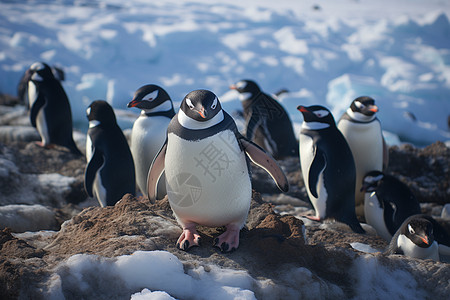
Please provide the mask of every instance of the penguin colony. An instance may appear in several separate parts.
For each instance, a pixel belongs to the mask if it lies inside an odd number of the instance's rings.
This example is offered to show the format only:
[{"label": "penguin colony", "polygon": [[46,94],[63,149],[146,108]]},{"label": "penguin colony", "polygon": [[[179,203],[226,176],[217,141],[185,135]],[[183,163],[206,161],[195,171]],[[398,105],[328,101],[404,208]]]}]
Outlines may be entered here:
[{"label": "penguin colony", "polygon": [[[127,108],[141,109],[132,129],[130,147],[117,122],[113,108],[103,100],[93,101],[87,108],[88,129],[86,147],[85,189],[88,195],[96,198],[101,207],[113,205],[127,193],[136,194],[136,188],[152,202],[167,195],[175,217],[183,230],[176,244],[177,248],[186,251],[195,246],[200,246],[201,236],[196,230],[197,225],[226,228],[224,233],[215,238],[214,245],[224,252],[235,251],[239,245],[239,233],[245,224],[251,202],[251,162],[267,171],[282,192],[288,192],[289,182],[276,160],[291,156],[299,156],[301,170],[309,199],[315,210],[315,215],[306,217],[317,222],[330,218],[348,225],[355,233],[365,233],[358,220],[357,214],[376,230],[378,235],[390,242],[383,254],[388,255],[399,253],[412,257],[439,260],[439,252],[450,256],[450,236],[436,220],[421,213],[419,203],[406,185],[394,177],[384,173],[388,162],[388,149],[383,137],[374,99],[364,96],[356,98],[337,123],[328,108],[318,105],[297,107],[304,120],[297,141],[290,118],[276,97],[265,94],[254,81],[246,79],[235,83],[229,88],[238,92],[243,107],[244,129],[241,135],[234,120],[222,107],[217,96],[209,90],[195,90],[185,96],[176,114],[170,95],[161,87],[150,83],[137,89]],[[82,155],[72,138],[72,119],[69,101],[61,83],[64,79],[64,71],[37,61],[25,73],[17,87],[20,100],[29,107],[30,120],[41,136],[40,146],[48,148],[57,145],[65,147],[76,155]]]}]

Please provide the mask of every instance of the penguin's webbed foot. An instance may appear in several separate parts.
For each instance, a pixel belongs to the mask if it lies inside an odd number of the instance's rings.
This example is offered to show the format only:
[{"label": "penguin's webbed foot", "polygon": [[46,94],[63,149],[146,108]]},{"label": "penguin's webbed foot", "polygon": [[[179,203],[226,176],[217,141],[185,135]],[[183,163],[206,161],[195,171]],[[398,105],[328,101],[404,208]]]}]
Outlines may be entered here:
[{"label": "penguin's webbed foot", "polygon": [[238,227],[234,226],[227,226],[227,230],[225,232],[214,239],[213,246],[217,247],[223,252],[231,252],[237,249],[239,245],[239,235],[240,231]]},{"label": "penguin's webbed foot", "polygon": [[51,149],[55,148],[55,145],[51,144],[45,144],[44,142],[40,141],[39,142],[35,142],[36,145],[43,148],[47,149]]},{"label": "penguin's webbed foot", "polygon": [[196,232],[195,225],[192,227],[188,227],[184,229],[177,242],[176,245],[177,248],[184,251],[188,251],[191,247],[198,246],[200,246],[201,238],[197,231]]},{"label": "penguin's webbed foot", "polygon": [[321,218],[317,216],[304,216],[307,218],[314,221],[321,221]]}]

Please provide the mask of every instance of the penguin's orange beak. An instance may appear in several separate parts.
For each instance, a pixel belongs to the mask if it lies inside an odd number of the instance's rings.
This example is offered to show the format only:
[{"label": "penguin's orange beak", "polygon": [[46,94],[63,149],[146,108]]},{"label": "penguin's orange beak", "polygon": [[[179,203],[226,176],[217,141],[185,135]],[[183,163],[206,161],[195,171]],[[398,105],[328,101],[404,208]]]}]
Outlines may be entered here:
[{"label": "penguin's orange beak", "polygon": [[373,105],[369,107],[369,111],[371,111],[375,113],[378,112],[378,107],[375,105]]},{"label": "penguin's orange beak", "polygon": [[202,106],[201,110],[197,111],[203,119],[206,119],[207,115],[205,110]]},{"label": "penguin's orange beak", "polygon": [[230,84],[229,89],[236,90],[237,89],[235,85],[233,85],[235,84],[231,85]]},{"label": "penguin's orange beak", "polygon": [[297,107],[297,111],[298,110],[301,112],[308,112],[308,111],[305,107],[300,105],[300,106]]},{"label": "penguin's orange beak", "polygon": [[429,245],[429,241],[427,236],[421,237],[423,236],[419,236],[422,241],[426,244]]},{"label": "penguin's orange beak", "polygon": [[136,107],[140,101],[136,100],[133,100],[127,104],[128,109],[129,108],[134,107]]}]

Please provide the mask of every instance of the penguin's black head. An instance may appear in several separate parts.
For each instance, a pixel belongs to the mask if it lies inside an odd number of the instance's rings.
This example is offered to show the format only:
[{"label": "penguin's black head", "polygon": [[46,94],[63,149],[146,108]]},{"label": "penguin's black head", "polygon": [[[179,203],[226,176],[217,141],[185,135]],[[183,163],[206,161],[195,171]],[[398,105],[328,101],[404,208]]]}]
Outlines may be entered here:
[{"label": "penguin's black head", "polygon": [[55,80],[55,78],[51,68],[46,64],[42,62],[36,62],[31,65],[29,69],[31,74],[30,75],[31,80],[35,82],[40,82],[50,80]]},{"label": "penguin's black head", "polygon": [[260,88],[254,81],[245,79],[247,80],[242,80],[230,86],[229,88],[238,91],[241,95],[241,100],[245,100],[249,99],[258,94],[262,91],[261,90]]},{"label": "penguin's black head", "polygon": [[129,102],[127,106],[128,108],[132,107],[136,107],[142,109],[152,109],[156,107],[166,101],[171,99],[168,94],[163,88],[156,85],[151,84],[149,85],[145,85],[139,88],[135,93],[131,102]]},{"label": "penguin's black head", "polygon": [[375,100],[373,98],[366,96],[362,96],[360,97],[359,97],[354,100],[353,101],[350,106],[351,110],[356,113],[360,113],[366,116],[373,116],[377,111],[378,113],[378,108],[375,104]]},{"label": "penguin's black head", "polygon": [[322,106],[318,105],[308,106],[310,107],[301,106],[301,105],[296,108],[302,113],[304,120],[304,122],[309,123],[315,122],[316,123],[322,123],[327,124],[333,127],[336,127],[335,121],[333,116],[331,112],[326,108]]},{"label": "penguin's black head", "polygon": [[433,224],[427,219],[420,216],[414,216],[407,219],[405,226],[403,229],[403,234],[407,236],[413,243],[422,248],[427,248],[431,246],[434,241],[433,228]]},{"label": "penguin's black head", "polygon": [[195,90],[186,95],[181,104],[180,109],[189,117],[194,120],[202,122],[207,121],[211,119],[215,116],[222,110],[220,102],[215,94],[207,90]]},{"label": "penguin's black head", "polygon": [[382,172],[378,171],[369,171],[364,177],[362,181],[362,186],[361,191],[368,192],[375,192],[380,183],[383,179],[385,175]]},{"label": "penguin's black head", "polygon": [[97,100],[92,102],[89,106],[86,111],[87,113],[87,117],[90,123],[98,123],[95,125],[109,126],[117,124],[115,114],[113,108],[105,101],[101,100]]}]

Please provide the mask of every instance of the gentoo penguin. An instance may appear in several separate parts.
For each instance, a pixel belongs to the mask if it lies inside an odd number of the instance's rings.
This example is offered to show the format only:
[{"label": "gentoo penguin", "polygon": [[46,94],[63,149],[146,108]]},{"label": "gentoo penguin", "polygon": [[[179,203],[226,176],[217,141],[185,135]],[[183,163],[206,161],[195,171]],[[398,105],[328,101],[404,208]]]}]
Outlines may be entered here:
[{"label": "gentoo penguin", "polygon": [[400,254],[415,258],[439,260],[439,252],[441,249],[441,243],[447,250],[450,245],[450,236],[437,221],[430,216],[424,215],[413,215],[405,220],[392,238],[390,244],[384,254],[389,255],[397,253]]},{"label": "gentoo penguin", "polygon": [[382,238],[389,241],[407,217],[421,213],[420,204],[414,195],[406,185],[396,178],[390,175],[385,174],[379,171],[371,171],[365,175],[362,185],[362,191],[365,192],[364,209],[364,214],[366,223],[372,226]]},{"label": "gentoo penguin", "polygon": [[[32,72],[29,67],[24,73],[18,85],[17,90],[17,94],[19,99],[21,103],[26,105],[27,107],[29,106],[28,95],[28,83],[31,77],[32,73]],[[54,76],[60,82],[65,80],[65,74],[62,68],[56,66],[52,66],[51,69]]]},{"label": "gentoo penguin", "polygon": [[282,191],[286,192],[289,187],[286,177],[274,159],[262,149],[239,134],[235,123],[229,114],[222,110],[220,102],[215,94],[206,90],[195,90],[186,95],[182,101],[180,109],[168,126],[167,139],[151,166],[148,179],[148,196],[150,200],[155,200],[155,186],[161,174],[165,169],[167,193],[170,205],[183,231],[177,242],[177,248],[187,250],[193,246],[198,246],[200,237],[196,230],[196,224],[212,227],[225,226],[227,231],[214,240],[214,245],[220,248],[224,252],[232,251],[238,248],[239,242],[239,231],[244,226],[249,210],[252,190],[249,172],[249,162],[246,155],[256,164],[265,169],[272,177]]},{"label": "gentoo penguin", "polygon": [[356,218],[354,198],[355,175],[355,165],[351,151],[345,139],[337,128],[333,117],[330,111],[322,106],[316,105],[307,107],[299,106],[297,108],[303,115],[304,120],[301,130],[299,138],[300,143],[299,147],[301,168],[306,189],[310,200],[314,207],[316,213],[315,217],[307,217],[313,220],[321,220],[329,217],[333,218],[350,226],[352,230],[358,233],[364,233],[364,231]]},{"label": "gentoo penguin", "polygon": [[89,196],[97,199],[102,207],[114,205],[118,201],[127,193],[135,194],[135,171],[132,156],[126,139],[122,131],[117,124],[115,115],[111,106],[106,102],[102,100],[98,100],[91,103],[87,110],[87,117],[89,121],[89,128],[87,133],[86,152],[87,164],[85,172],[85,188]]},{"label": "gentoo penguin", "polygon": [[355,99],[339,121],[337,126],[346,139],[350,147],[355,161],[356,173],[355,200],[357,212],[361,211],[364,204],[364,194],[361,190],[361,185],[364,175],[368,172],[374,170],[383,171],[383,165],[387,166],[387,160],[388,150],[382,134],[381,125],[376,115],[378,108],[375,104],[375,100],[367,96],[363,96]]},{"label": "gentoo penguin", "polygon": [[60,145],[66,147],[72,152],[78,155],[82,155],[74,142],[72,134],[72,118],[70,104],[66,94],[60,82],[54,76],[49,66],[44,63],[36,62],[30,67],[30,71],[28,85],[28,94],[30,110],[30,120],[33,127],[37,128],[42,140],[38,144],[44,147],[48,147],[54,144]]},{"label": "gentoo penguin", "polygon": [[293,129],[291,121],[287,113],[280,103],[267,94],[263,93],[258,85],[253,80],[242,80],[229,87],[240,93],[240,99],[244,110],[245,126],[245,134],[247,139],[253,141],[272,155],[276,159],[280,159],[284,157],[298,155],[298,144]]},{"label": "gentoo penguin", "polygon": [[[132,101],[128,103],[128,107],[136,107],[141,109],[141,114],[134,123],[131,135],[131,150],[135,165],[137,184],[143,195],[147,195],[147,182],[148,172],[152,162],[165,141],[167,128],[170,121],[175,114],[172,101],[166,91],[162,88],[156,85],[151,84],[140,87],[135,93]],[[165,185],[165,179],[161,179],[157,197],[159,199],[163,198],[166,194]]]}]

